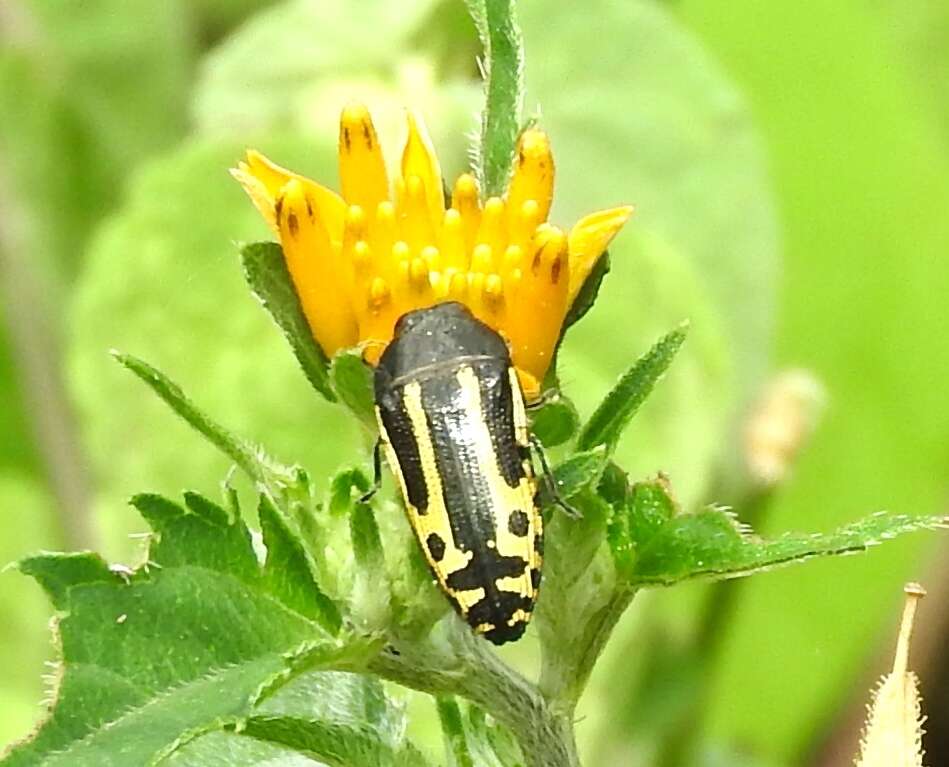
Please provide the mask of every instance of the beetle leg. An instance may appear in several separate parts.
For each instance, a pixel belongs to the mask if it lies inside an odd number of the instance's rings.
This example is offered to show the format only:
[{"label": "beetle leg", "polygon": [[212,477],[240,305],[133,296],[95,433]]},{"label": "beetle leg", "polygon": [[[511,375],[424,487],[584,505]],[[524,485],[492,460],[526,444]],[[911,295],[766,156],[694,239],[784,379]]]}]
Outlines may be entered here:
[{"label": "beetle leg", "polygon": [[540,462],[547,492],[552,502],[560,508],[565,514],[573,519],[581,519],[583,515],[580,511],[566,501],[559,493],[556,482],[547,460],[545,450],[542,444],[536,436],[530,435],[530,443]]},{"label": "beetle leg", "polygon": [[550,388],[541,393],[538,399],[530,403],[525,403],[525,411],[532,412],[540,409],[555,399],[559,396],[559,391],[554,388]]},{"label": "beetle leg", "polygon": [[373,450],[373,470],[374,472],[372,485],[369,490],[358,499],[358,503],[368,503],[380,489],[382,480],[381,454],[382,440],[378,437]]}]

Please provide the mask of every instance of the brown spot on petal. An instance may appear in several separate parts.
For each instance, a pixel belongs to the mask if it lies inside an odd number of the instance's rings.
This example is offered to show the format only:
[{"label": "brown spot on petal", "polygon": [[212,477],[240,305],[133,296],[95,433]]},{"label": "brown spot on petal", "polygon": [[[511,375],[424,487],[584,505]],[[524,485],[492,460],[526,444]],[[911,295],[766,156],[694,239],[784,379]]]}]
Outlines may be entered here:
[{"label": "brown spot on petal", "polygon": [[553,263],[551,267],[550,275],[552,283],[557,284],[561,275],[563,262],[562,258],[558,257]]},{"label": "brown spot on petal", "polygon": [[287,224],[288,224],[289,231],[292,237],[296,238],[298,234],[299,230],[299,224],[298,219],[295,212],[291,210],[288,216]]}]

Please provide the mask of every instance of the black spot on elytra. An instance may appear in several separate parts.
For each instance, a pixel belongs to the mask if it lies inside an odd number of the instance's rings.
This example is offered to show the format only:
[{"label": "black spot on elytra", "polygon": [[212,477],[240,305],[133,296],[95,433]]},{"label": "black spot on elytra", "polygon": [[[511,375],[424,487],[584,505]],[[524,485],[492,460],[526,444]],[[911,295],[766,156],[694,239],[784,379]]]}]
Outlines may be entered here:
[{"label": "black spot on elytra", "polygon": [[485,596],[469,608],[467,619],[470,625],[476,628],[481,625],[488,624],[495,626],[501,626],[506,625],[517,610],[529,611],[532,606],[531,600],[526,596],[510,591],[497,591],[494,596]]},{"label": "black spot on elytra", "polygon": [[291,210],[291,211],[288,215],[288,220],[287,220],[289,231],[292,237],[297,237],[299,230],[299,223],[295,212]]},{"label": "black spot on elytra", "polygon": [[453,591],[465,591],[485,587],[487,581],[494,581],[504,578],[521,576],[527,566],[527,562],[520,557],[512,556],[501,556],[493,549],[486,549],[478,555],[473,556],[469,562],[462,568],[451,573],[446,579],[446,586]]},{"label": "black spot on elytra", "polygon": [[537,553],[542,556],[544,552],[544,543],[543,536],[540,532],[535,536],[534,543],[534,548]]},{"label": "black spot on elytra", "polygon": [[525,632],[527,625],[526,621],[518,621],[512,626],[504,625],[496,626],[484,633],[484,637],[493,644],[499,645],[518,640]]},{"label": "black spot on elytra", "polygon": [[529,526],[529,519],[526,513],[521,510],[515,510],[510,515],[508,519],[508,529],[514,536],[523,537],[527,535]]},{"label": "black spot on elytra", "polygon": [[445,542],[437,533],[431,532],[426,539],[426,546],[432,558],[435,562],[439,562],[443,559],[445,552]]}]

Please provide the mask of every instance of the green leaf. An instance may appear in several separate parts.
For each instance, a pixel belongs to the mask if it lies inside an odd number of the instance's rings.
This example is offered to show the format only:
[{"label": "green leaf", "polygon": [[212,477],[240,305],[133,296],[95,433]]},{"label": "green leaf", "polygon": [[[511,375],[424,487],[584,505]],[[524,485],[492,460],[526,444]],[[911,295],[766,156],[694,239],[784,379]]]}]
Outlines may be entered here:
[{"label": "green leaf", "polygon": [[819,556],[830,556],[863,551],[887,539],[915,531],[949,526],[949,518],[936,516],[911,516],[881,512],[844,526],[831,533],[804,534],[788,533],[773,540],[763,540],[756,537],[728,511],[710,507],[696,513],[679,513],[663,480],[636,484],[627,509],[615,516],[610,531],[610,541],[618,571],[631,587],[650,585],[670,585],[683,580],[702,577],[716,578],[741,576]]},{"label": "green leaf", "polygon": [[253,446],[231,433],[207,416],[188,399],[180,387],[155,368],[130,355],[113,352],[115,359],[141,379],[174,411],[212,444],[228,456],[253,480],[273,487],[294,484],[294,475],[291,469],[282,466],[267,456],[261,448]]},{"label": "green leaf", "polygon": [[263,570],[263,576],[269,589],[280,596],[283,601],[302,614],[326,627],[331,633],[336,634],[340,627],[341,619],[339,611],[333,601],[323,593],[317,582],[317,569],[299,536],[292,531],[289,522],[277,509],[267,496],[261,496],[258,511],[261,529],[267,548],[267,554]]},{"label": "green leaf", "polygon": [[624,429],[651,392],[656,383],[666,371],[685,339],[687,329],[683,326],[662,338],[625,373],[595,411],[583,428],[577,440],[578,449],[586,450],[598,445],[605,445],[610,453],[614,449]]},{"label": "green leaf", "polygon": [[254,765],[266,765],[266,767],[326,767],[323,763],[310,758],[292,749],[230,732],[213,731],[190,740],[178,747],[172,754],[161,761],[161,767],[238,767]]},{"label": "green leaf", "polygon": [[280,245],[272,242],[261,242],[246,245],[240,249],[245,278],[251,288],[271,315],[286,337],[296,358],[313,388],[332,402],[336,399],[328,380],[328,359],[313,337],[291,279]]},{"label": "green leaf", "polygon": [[467,745],[461,711],[455,699],[450,697],[438,696],[435,702],[445,744],[448,767],[475,767],[472,757]]},{"label": "green leaf", "polygon": [[478,166],[476,170],[484,197],[502,195],[508,183],[512,161],[521,124],[524,59],[522,37],[515,18],[515,4],[513,0],[466,0],[484,49],[482,64],[485,80],[485,103],[483,108],[480,145],[477,149]]},{"label": "green leaf", "polygon": [[293,748],[332,766],[375,765],[382,767],[423,767],[429,763],[405,737],[406,722],[404,709],[390,701],[378,679],[360,674],[340,672],[314,672],[298,678],[259,705],[242,730],[243,735]]},{"label": "green leaf", "polygon": [[372,507],[369,503],[355,503],[349,517],[352,546],[355,563],[351,602],[353,606],[353,622],[365,633],[382,630],[387,626],[391,618],[390,590],[386,573],[386,564],[379,530]]},{"label": "green leaf", "polygon": [[[299,591],[314,583],[291,559],[282,580],[277,581],[258,561],[244,522],[199,495],[187,494],[183,506],[158,496],[142,495],[133,500],[154,531],[145,565],[131,573],[113,572],[89,555],[44,554],[23,560],[21,569],[36,576],[60,609],[61,673],[51,714],[30,741],[14,748],[0,764],[6,767],[29,765],[84,767],[125,767],[148,764],[177,747],[189,735],[248,717],[263,690],[271,691],[305,667],[358,663],[370,647],[358,643],[348,646],[332,639],[321,619],[314,620],[299,610]],[[286,534],[265,523],[263,543],[272,559],[287,553]]]},{"label": "green leaf", "polygon": [[371,430],[376,430],[375,401],[372,369],[364,361],[359,350],[345,350],[336,354],[331,362],[330,376],[334,390],[339,399]]},{"label": "green leaf", "polygon": [[598,481],[607,463],[607,452],[604,447],[599,446],[591,450],[575,453],[553,468],[553,477],[558,495],[565,500],[569,499]]},{"label": "green leaf", "polygon": [[532,434],[546,447],[555,447],[569,441],[576,433],[579,427],[579,415],[571,400],[561,395],[557,394],[538,409],[529,413]]}]

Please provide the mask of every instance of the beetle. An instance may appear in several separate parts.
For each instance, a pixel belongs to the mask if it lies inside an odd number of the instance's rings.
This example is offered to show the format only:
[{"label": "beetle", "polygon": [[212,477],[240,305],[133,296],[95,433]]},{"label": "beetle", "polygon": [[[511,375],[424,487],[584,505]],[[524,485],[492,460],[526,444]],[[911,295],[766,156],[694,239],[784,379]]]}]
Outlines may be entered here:
[{"label": "beetle", "polygon": [[[458,302],[447,302],[406,313],[396,323],[394,337],[382,354],[374,374],[375,406],[382,448],[401,489],[409,520],[435,578],[458,612],[476,632],[498,645],[521,638],[530,619],[540,586],[543,545],[543,533],[524,397],[505,340]],[[376,475],[380,472],[379,444],[376,446]]]}]

